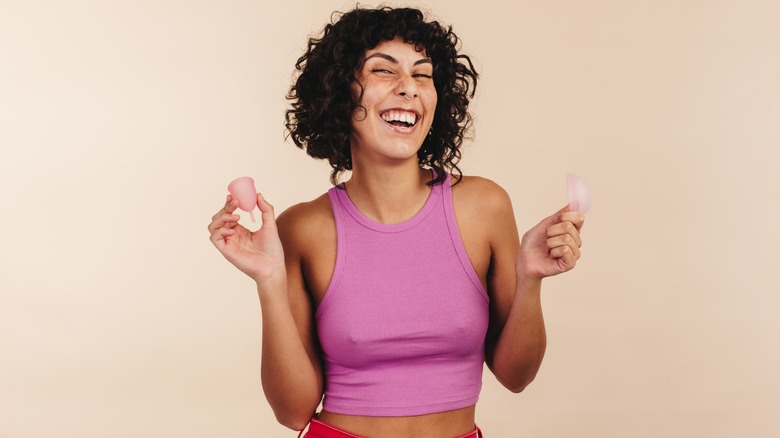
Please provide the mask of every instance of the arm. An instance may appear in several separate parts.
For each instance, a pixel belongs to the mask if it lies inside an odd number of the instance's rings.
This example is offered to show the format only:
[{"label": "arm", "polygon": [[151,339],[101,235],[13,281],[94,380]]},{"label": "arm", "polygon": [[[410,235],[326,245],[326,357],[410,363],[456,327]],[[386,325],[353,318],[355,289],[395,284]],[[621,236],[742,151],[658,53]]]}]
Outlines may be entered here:
[{"label": "arm", "polygon": [[493,373],[504,386],[513,392],[518,393],[525,389],[534,379],[541,365],[546,348],[546,334],[541,305],[541,279],[530,279],[518,274],[516,280],[516,287],[507,310],[496,311],[508,313],[499,333],[489,345],[488,364]]},{"label": "arm", "polygon": [[501,189],[492,202],[493,232],[489,239],[491,243],[491,264],[488,274],[488,289],[491,296],[491,309],[490,324],[486,346],[486,362],[501,384],[514,392],[520,392],[533,381],[540,367],[546,348],[546,335],[541,304],[541,279],[573,268],[579,256],[579,232],[583,219],[578,212],[565,212],[566,208],[545,219],[526,233],[520,243],[509,196]]},{"label": "arm", "polygon": [[273,207],[258,194],[258,205],[262,213],[262,228],[253,233],[237,223],[238,218],[231,214],[238,205],[229,197],[224,209],[215,215],[208,229],[212,232],[212,241],[228,260],[256,281],[262,315],[262,344],[261,377],[264,393],[278,421],[291,429],[300,430],[305,427],[320,402],[322,391],[322,376],[314,329],[312,306],[305,289],[300,267],[300,247],[297,243],[295,230],[297,214],[283,214],[279,219],[278,228],[274,216]]},{"label": "arm", "polygon": [[293,430],[302,430],[310,420],[321,400],[323,391],[323,380],[319,348],[317,341],[314,320],[314,306],[305,285],[302,269],[302,250],[307,239],[300,231],[300,208],[292,207],[280,216],[278,222],[281,241],[285,249],[286,283],[287,294],[263,294],[262,286],[258,285],[263,313],[263,341],[261,377],[265,394],[279,422]]}]

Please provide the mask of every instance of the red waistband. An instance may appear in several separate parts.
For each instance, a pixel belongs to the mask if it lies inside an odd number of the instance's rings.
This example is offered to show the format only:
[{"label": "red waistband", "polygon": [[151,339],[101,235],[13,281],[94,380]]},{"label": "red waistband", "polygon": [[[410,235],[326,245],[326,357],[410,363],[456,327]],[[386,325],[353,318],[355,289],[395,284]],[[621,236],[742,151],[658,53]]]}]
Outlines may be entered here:
[{"label": "red waistband", "polygon": [[[308,426],[308,430],[305,435],[303,430],[300,432],[298,437],[309,438],[364,438],[362,437],[345,431],[315,418],[312,418]],[[455,438],[482,438],[482,434],[479,428],[475,424],[475,430],[467,434]]]}]

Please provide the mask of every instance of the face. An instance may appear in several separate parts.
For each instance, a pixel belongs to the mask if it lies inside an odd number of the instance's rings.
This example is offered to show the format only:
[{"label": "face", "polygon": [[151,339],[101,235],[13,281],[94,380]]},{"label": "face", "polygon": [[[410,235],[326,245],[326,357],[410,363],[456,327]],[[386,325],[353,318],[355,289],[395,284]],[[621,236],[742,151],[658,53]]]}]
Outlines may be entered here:
[{"label": "face", "polygon": [[[438,96],[432,79],[433,65],[424,52],[417,52],[412,44],[404,43],[402,39],[397,39],[383,42],[366,52],[363,65],[356,75],[359,83],[363,86],[362,107],[355,111],[352,121],[351,143],[353,162],[364,157],[370,157],[388,160],[416,160],[416,154],[428,134],[432,124]],[[361,92],[356,83],[354,87],[356,93]]]}]

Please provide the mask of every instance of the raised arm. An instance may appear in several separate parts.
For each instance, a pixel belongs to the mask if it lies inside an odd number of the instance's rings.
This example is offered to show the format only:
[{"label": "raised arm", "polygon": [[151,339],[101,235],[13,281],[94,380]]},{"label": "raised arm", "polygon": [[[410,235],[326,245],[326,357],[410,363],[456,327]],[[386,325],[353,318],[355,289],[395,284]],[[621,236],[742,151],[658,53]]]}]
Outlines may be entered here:
[{"label": "raised arm", "polygon": [[490,325],[486,342],[486,363],[502,385],[514,392],[520,392],[533,381],[541,365],[546,348],[546,335],[541,303],[541,286],[542,278],[572,269],[580,255],[581,240],[579,234],[584,218],[578,212],[569,212],[567,207],[546,218],[522,236],[522,244],[519,239],[510,198],[500,187],[496,186],[489,196],[484,196],[486,210],[491,212],[489,219],[491,262],[487,280],[489,293],[491,297],[490,313]]},{"label": "raised arm", "polygon": [[262,316],[262,344],[261,377],[264,393],[279,422],[295,431],[303,429],[317,408],[322,394],[322,375],[313,321],[313,309],[302,279],[298,241],[295,234],[296,218],[294,213],[280,215],[277,228],[273,207],[258,194],[258,205],[262,214],[262,228],[253,233],[237,223],[238,217],[232,214],[238,205],[229,197],[225,207],[213,217],[209,228],[212,242],[229,261],[256,281]]}]

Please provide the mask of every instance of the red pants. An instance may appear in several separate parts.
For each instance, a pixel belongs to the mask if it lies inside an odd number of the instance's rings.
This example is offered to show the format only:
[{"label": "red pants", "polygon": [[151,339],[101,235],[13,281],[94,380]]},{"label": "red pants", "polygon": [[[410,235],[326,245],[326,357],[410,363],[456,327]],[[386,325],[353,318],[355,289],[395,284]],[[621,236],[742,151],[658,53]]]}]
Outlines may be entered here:
[{"label": "red pants", "polygon": [[[317,419],[313,418],[310,423],[307,433],[302,438],[361,438],[360,436],[349,433]],[[475,426],[475,430],[465,435],[462,435],[455,438],[482,438],[482,434],[478,427]],[[300,438],[303,433],[302,430],[298,437]]]}]

